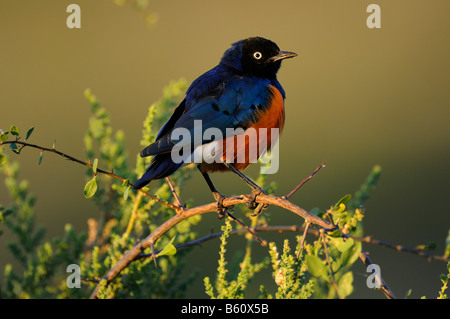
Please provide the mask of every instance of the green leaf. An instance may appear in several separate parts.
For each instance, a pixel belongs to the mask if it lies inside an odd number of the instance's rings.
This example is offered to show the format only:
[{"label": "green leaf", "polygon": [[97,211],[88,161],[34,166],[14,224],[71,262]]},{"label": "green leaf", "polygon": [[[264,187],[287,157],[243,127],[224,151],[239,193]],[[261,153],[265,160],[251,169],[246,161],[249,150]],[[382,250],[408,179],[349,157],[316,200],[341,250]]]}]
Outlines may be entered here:
[{"label": "green leaf", "polygon": [[42,151],[41,149],[40,154],[38,161],[38,165],[40,165],[42,161],[43,157],[43,149]]},{"label": "green leaf", "polygon": [[312,276],[317,277],[321,277],[326,278],[327,276],[327,271],[326,267],[323,262],[319,257],[312,255],[307,255],[306,258],[306,265],[309,272]]},{"label": "green leaf", "polygon": [[340,295],[343,299],[350,295],[353,291],[353,274],[352,272],[348,272],[342,276],[337,283]]},{"label": "green leaf", "polygon": [[0,166],[2,166],[6,161],[6,157],[2,154],[0,152]]},{"label": "green leaf", "polygon": [[336,229],[334,230],[327,235],[330,237],[341,237],[342,235],[342,231],[340,229]]},{"label": "green leaf", "polygon": [[404,299],[407,299],[410,295],[412,291],[412,289],[409,289],[405,294]]},{"label": "green leaf", "polygon": [[31,128],[27,131],[25,140],[29,140],[28,139],[34,130],[34,127]]},{"label": "green leaf", "polygon": [[341,205],[341,204],[346,205],[349,201],[351,198],[351,194],[347,194],[338,201],[335,206],[335,209],[338,210]]},{"label": "green leaf", "polygon": [[90,181],[89,180],[85,186],[84,191],[85,198],[91,198],[96,193],[97,189],[97,185],[96,176],[94,176]]},{"label": "green leaf", "polygon": [[8,138],[8,136],[9,132],[5,132],[1,134],[0,137],[0,141],[1,143],[7,140]]},{"label": "green leaf", "polygon": [[354,241],[354,244],[348,249],[344,251],[340,257],[342,266],[346,266],[352,264],[358,259],[361,252],[361,242],[357,241]]},{"label": "green leaf", "polygon": [[157,257],[165,255],[170,256],[175,255],[177,251],[174,245],[172,244],[175,238],[175,235],[166,246],[162,249],[160,253],[157,254]]},{"label": "green leaf", "polygon": [[97,174],[98,160],[98,159],[96,158],[93,163],[92,168],[92,169],[95,175],[96,172]]},{"label": "green leaf", "polygon": [[12,125],[11,125],[10,129],[10,133],[13,135],[18,136],[20,135],[20,131],[16,126]]},{"label": "green leaf", "polygon": [[130,186],[128,186],[125,190],[123,195],[123,199],[126,200],[127,200],[129,192]]},{"label": "green leaf", "polygon": [[21,148],[20,148],[16,145],[18,144],[12,143],[10,145],[10,150],[17,154],[20,154]]},{"label": "green leaf", "polygon": [[346,238],[348,239],[340,238],[333,238],[332,242],[340,252],[344,252],[350,248],[352,246],[354,242],[352,238]]}]

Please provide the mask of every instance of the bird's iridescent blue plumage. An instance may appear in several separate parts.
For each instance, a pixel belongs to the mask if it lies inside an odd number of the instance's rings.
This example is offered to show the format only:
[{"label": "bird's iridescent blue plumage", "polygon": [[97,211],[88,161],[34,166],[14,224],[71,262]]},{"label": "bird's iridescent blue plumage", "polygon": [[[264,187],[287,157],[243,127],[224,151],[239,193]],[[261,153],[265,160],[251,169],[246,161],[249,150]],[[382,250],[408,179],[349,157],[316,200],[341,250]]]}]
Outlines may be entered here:
[{"label": "bird's iridescent blue plumage", "polygon": [[[279,67],[279,61],[270,63],[270,68],[263,69],[257,65],[250,67],[243,57],[246,46],[245,39],[235,43],[224,54],[219,64],[196,79],[187,90],[185,98],[176,109],[171,117],[162,128],[158,134],[155,142],[147,147],[141,152],[141,156],[154,156],[146,172],[133,187],[137,189],[142,187],[152,180],[165,177],[170,175],[183,165],[183,163],[174,163],[170,156],[170,152],[177,141],[170,136],[174,129],[181,128],[187,129],[194,137],[194,127],[195,121],[201,120],[203,132],[209,128],[218,128],[225,137],[227,128],[248,128],[258,121],[260,117],[271,105],[272,94],[271,87],[275,87],[280,93],[284,99],[285,93],[281,85],[275,77]],[[280,50],[272,41],[262,39],[271,43],[270,54],[279,54]],[[211,141],[203,140],[202,144]],[[263,54],[269,55],[269,51],[265,52]]]}]

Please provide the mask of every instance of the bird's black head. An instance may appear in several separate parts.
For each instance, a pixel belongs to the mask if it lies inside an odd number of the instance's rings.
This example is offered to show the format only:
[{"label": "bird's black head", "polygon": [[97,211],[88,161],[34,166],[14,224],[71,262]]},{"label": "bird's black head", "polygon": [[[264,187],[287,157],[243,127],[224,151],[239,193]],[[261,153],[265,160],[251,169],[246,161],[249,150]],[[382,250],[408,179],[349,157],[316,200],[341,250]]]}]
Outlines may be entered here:
[{"label": "bird's black head", "polygon": [[288,58],[294,57],[298,54],[286,51],[281,51],[275,43],[267,39],[260,37],[252,37],[234,43],[231,48],[227,50],[222,58],[221,63],[238,71],[246,74],[270,78],[274,78],[281,65],[281,60]]}]

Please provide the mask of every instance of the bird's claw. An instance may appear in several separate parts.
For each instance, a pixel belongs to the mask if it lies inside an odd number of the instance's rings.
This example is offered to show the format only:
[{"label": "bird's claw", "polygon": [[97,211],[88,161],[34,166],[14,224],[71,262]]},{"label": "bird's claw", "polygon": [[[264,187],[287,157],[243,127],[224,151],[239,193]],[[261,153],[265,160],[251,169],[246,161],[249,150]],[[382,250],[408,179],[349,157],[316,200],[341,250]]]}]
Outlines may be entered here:
[{"label": "bird's claw", "polygon": [[256,201],[256,198],[258,195],[265,194],[263,190],[259,188],[254,188],[251,193],[248,200],[247,205],[248,208],[255,211],[254,212],[252,215],[253,216],[258,216],[262,211],[264,209],[268,207],[268,205],[263,203],[259,203],[259,205]]},{"label": "bird's claw", "polygon": [[226,213],[234,207],[232,206],[227,207],[223,206],[223,202],[227,197],[218,192],[214,192],[213,194],[214,198],[217,202],[217,207],[218,219],[223,219],[221,218],[225,217]]}]

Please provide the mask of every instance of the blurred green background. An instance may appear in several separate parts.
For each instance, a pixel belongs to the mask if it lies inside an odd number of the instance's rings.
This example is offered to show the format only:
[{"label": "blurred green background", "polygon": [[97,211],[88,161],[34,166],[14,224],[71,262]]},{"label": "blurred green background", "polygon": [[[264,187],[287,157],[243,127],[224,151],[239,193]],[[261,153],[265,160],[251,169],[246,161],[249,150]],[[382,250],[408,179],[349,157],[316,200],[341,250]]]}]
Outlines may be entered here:
[{"label": "blurred green background", "polygon": [[[306,210],[317,207],[326,209],[344,195],[355,191],[376,163],[383,167],[382,179],[366,207],[365,233],[381,240],[413,247],[419,244],[437,243],[437,253],[441,254],[449,228],[450,168],[450,58],[450,4],[449,0],[419,1],[406,0],[388,1],[234,1],[150,1],[147,9],[158,18],[156,24],[148,26],[141,12],[130,5],[119,6],[108,0],[46,0],[40,1],[0,0],[0,128],[7,130],[12,123],[24,131],[35,125],[32,142],[48,146],[56,139],[56,148],[84,160],[83,138],[91,111],[83,95],[84,88],[90,88],[112,115],[113,127],[124,130],[131,161],[139,151],[142,124],[150,104],[159,98],[163,87],[173,80],[184,78],[189,82],[216,65],[225,50],[236,40],[257,35],[272,39],[284,50],[297,52],[299,57],[283,62],[279,78],[287,93],[286,109],[287,119],[280,146],[280,171],[269,179],[278,181],[280,195],[287,193],[325,159],[328,165],[291,199]],[[21,163],[21,177],[30,181],[32,190],[37,196],[37,220],[48,227],[47,237],[61,236],[65,223],[71,223],[79,230],[86,230],[87,217],[99,218],[94,205],[83,194],[85,168],[47,153],[38,167],[38,150],[25,149],[20,157],[9,155]],[[440,285],[439,274],[445,272],[445,264],[385,248],[364,244],[373,261],[380,265],[382,276],[397,296],[401,297],[411,288],[411,298],[436,297]],[[211,241],[193,250],[187,272],[201,266],[204,276],[215,276],[218,241]],[[207,187],[198,173],[181,193],[183,200],[194,199],[198,205],[212,200]],[[382,294],[368,289],[365,284],[367,274],[361,263],[356,262],[354,298],[382,298]],[[231,174],[217,174],[212,177],[224,194],[236,194],[249,190]],[[81,29],[68,29],[66,8],[71,2],[81,6]],[[372,2],[381,6],[381,29],[368,29],[366,8]],[[298,217],[271,207],[272,225],[299,224]],[[211,228],[218,232],[222,223],[211,214],[203,219],[200,234],[205,236]],[[5,245],[7,233],[0,247],[0,269],[11,259]],[[191,293],[192,297],[206,297],[200,280]],[[3,181],[0,185],[0,203],[8,205]],[[261,234],[264,239],[282,239],[285,235]],[[255,176],[258,168],[251,168],[248,174]],[[270,270],[256,279],[261,280],[270,275]]]}]

